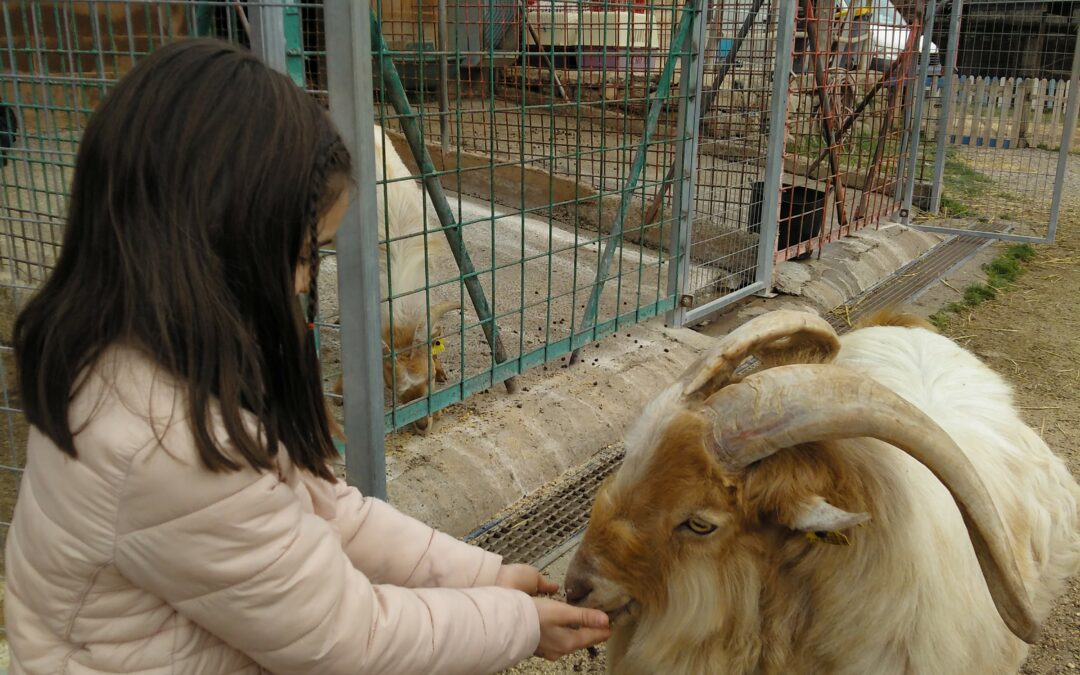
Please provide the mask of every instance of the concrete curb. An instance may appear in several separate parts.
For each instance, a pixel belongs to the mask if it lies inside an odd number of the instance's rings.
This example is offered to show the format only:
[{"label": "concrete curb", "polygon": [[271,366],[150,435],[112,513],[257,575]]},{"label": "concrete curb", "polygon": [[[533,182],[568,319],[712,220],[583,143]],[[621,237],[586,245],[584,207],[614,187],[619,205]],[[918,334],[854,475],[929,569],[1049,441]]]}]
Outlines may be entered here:
[{"label": "concrete curb", "polygon": [[823,247],[819,258],[798,262],[787,261],[776,266],[775,287],[778,296],[770,298],[752,297],[726,311],[702,322],[698,327],[703,333],[714,336],[723,335],[754,316],[777,309],[796,309],[824,314],[884,281],[900,269],[948,238],[944,236],[911,229],[900,224],[890,222],[881,224],[879,228],[859,231]]},{"label": "concrete curb", "polygon": [[520,393],[510,397],[500,386],[446,410],[429,436],[419,436],[407,431],[387,436],[388,498],[397,508],[455,536],[463,536],[512,503],[588,459],[611,440],[618,439],[662,384],[669,382],[714,341],[693,330],[668,328],[659,319],[627,329],[582,351],[582,362],[570,369],[564,359],[519,377]]}]

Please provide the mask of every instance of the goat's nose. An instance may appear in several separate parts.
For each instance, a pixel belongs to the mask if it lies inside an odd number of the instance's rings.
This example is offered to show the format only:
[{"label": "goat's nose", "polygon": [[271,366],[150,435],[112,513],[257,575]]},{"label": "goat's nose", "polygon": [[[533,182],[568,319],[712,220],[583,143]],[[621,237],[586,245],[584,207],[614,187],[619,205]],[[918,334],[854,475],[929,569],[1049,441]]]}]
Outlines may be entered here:
[{"label": "goat's nose", "polygon": [[593,586],[591,582],[583,576],[568,576],[565,582],[565,587],[567,602],[572,605],[579,605],[586,600],[593,590]]},{"label": "goat's nose", "polygon": [[431,419],[428,415],[415,421],[415,426],[418,431],[426,431],[431,423]]}]

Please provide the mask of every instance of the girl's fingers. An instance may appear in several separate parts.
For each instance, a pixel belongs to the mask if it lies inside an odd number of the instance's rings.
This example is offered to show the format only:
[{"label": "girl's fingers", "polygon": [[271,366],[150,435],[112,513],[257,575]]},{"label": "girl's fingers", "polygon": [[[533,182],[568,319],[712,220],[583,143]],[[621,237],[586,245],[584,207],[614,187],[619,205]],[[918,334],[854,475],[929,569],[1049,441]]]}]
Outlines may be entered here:
[{"label": "girl's fingers", "polygon": [[551,581],[542,575],[539,575],[538,585],[537,589],[539,593],[548,595],[556,593],[559,588],[559,584]]},{"label": "girl's fingers", "polygon": [[582,608],[565,605],[566,609],[564,613],[565,618],[560,617],[563,626],[578,628],[605,629],[609,629],[609,619],[607,614],[599,610],[593,609]]},{"label": "girl's fingers", "polygon": [[573,638],[574,644],[571,651],[574,651],[605,642],[610,636],[610,630],[606,628],[582,628],[573,632]]}]

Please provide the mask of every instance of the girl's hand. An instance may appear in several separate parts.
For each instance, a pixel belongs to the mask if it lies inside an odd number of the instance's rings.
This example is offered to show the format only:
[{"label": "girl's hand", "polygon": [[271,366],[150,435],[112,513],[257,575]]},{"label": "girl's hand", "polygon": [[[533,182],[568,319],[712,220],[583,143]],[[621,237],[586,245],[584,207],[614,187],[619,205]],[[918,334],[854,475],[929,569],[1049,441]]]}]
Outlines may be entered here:
[{"label": "girl's hand", "polygon": [[602,611],[577,607],[546,598],[534,598],[539,617],[541,637],[535,655],[550,661],[555,661],[572,652],[598,644],[608,639],[610,635],[608,616]]},{"label": "girl's hand", "polygon": [[521,564],[502,565],[494,583],[497,586],[521,591],[533,596],[538,594],[549,595],[555,593],[559,588],[558,584],[548,580],[533,566]]}]

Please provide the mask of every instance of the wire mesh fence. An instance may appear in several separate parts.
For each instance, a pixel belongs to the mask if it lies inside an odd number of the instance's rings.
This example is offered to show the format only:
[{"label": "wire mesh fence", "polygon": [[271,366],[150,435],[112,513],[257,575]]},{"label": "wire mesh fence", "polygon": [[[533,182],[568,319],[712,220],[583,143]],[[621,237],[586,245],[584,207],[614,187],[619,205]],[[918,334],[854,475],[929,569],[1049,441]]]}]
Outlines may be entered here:
[{"label": "wire mesh fence", "polygon": [[[687,251],[691,263],[681,292],[687,303],[697,307],[708,305],[758,280],[758,254],[766,166],[769,148],[769,128],[773,81],[777,58],[777,3],[760,0],[742,0],[713,3],[706,24],[700,81],[694,83],[702,91],[697,111],[695,149],[696,161]],[[664,198],[674,203],[674,197],[663,188],[653,198],[646,216],[657,213]]]},{"label": "wire mesh fence", "polygon": [[1041,238],[1053,232],[1057,175],[1063,158],[1072,150],[1077,117],[1069,112],[1070,91],[1075,87],[1077,39],[1080,11],[1075,4],[1025,0],[1009,2],[942,2],[934,27],[935,37],[949,48],[943,60],[949,69],[930,85],[939,99],[940,113],[933,119],[924,115],[917,181],[930,188],[929,203],[914,204],[955,217],[975,217],[985,222],[1003,220],[1016,223],[1015,236]]},{"label": "wire mesh fence", "polygon": [[921,42],[922,2],[907,3],[908,17],[888,0],[799,0],[788,118],[788,133],[779,243],[785,258],[804,258],[822,245],[863,227],[874,225],[901,210],[900,178],[906,140],[911,130],[910,108],[917,84],[915,71]]},{"label": "wire mesh fence", "polygon": [[[663,181],[678,144],[674,128],[685,98],[677,89],[676,65],[688,46],[689,8],[668,0],[626,3],[446,3],[442,7],[384,0],[374,6],[384,44],[375,59],[376,118],[386,137],[382,147],[396,149],[414,179],[422,168],[403,132],[412,128],[427,154],[446,200],[447,221],[440,219],[435,203],[428,204],[431,232],[401,232],[405,224],[388,219],[380,224],[380,239],[392,288],[395,284],[394,265],[403,266],[410,254],[429,259],[384,296],[390,316],[383,335],[397,367],[388,370],[388,428],[426,420],[427,414],[535,366],[563,360],[585,343],[616,332],[620,326],[666,312],[674,306],[674,292],[667,280],[672,219],[669,207],[647,222],[643,219],[648,203]],[[390,185],[380,185],[380,197],[391,203]],[[461,313],[443,313],[449,305],[460,306]],[[438,357],[417,359],[415,349]],[[433,322],[443,316],[442,336]],[[412,309],[409,295],[422,297]],[[424,238],[410,247],[408,238]]]}]

